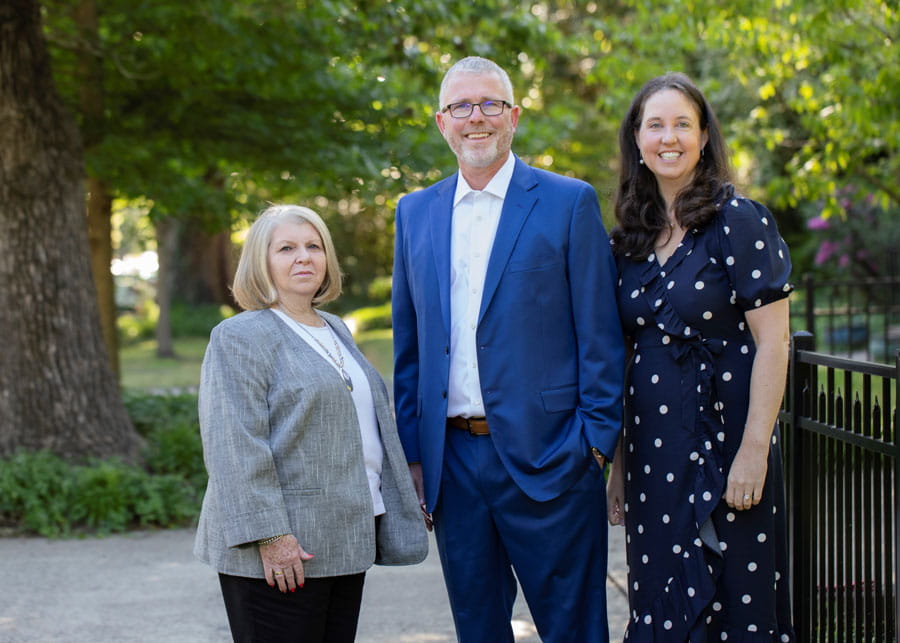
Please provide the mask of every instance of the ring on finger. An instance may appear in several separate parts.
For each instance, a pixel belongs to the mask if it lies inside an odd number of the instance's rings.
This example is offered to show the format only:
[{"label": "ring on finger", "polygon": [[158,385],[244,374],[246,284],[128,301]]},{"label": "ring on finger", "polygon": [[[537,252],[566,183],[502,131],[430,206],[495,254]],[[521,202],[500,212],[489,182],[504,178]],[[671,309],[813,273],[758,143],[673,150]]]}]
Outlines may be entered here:
[{"label": "ring on finger", "polygon": [[273,573],[276,576],[282,576],[283,574],[283,572],[281,571],[277,571]]}]

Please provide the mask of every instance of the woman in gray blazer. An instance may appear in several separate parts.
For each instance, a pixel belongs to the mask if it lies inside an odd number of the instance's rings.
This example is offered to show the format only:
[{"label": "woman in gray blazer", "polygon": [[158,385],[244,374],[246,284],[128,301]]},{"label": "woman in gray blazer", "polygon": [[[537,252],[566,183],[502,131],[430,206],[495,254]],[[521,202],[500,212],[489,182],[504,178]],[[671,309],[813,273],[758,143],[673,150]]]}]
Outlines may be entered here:
[{"label": "woman in gray blazer", "polygon": [[340,270],[330,234],[322,219],[308,207],[271,206],[251,225],[232,286],[235,298],[245,311],[220,323],[212,332],[202,368],[199,401],[201,431],[208,479],[195,545],[195,555],[217,569],[234,641],[352,641],[355,637],[365,572],[374,563],[396,565],[420,563],[427,554],[427,536],[398,436],[384,382],[356,346],[346,325],[337,316],[317,310],[319,305],[337,298],[341,290]]}]

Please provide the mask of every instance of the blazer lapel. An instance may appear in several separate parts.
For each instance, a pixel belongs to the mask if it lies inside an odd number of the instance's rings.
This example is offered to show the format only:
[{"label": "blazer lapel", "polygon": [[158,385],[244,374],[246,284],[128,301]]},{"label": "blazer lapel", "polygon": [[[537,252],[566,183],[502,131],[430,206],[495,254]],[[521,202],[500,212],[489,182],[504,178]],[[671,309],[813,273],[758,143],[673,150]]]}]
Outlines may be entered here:
[{"label": "blazer lapel", "polygon": [[447,180],[441,185],[436,198],[430,203],[427,219],[431,234],[432,246],[438,285],[437,284],[442,316],[446,331],[450,331],[450,290],[451,268],[451,228],[453,205],[453,197],[455,193],[458,174],[455,180]]},{"label": "blazer lapel", "polygon": [[514,172],[507,191],[487,269],[479,317],[479,322],[483,317],[497,288],[522,227],[537,202],[537,195],[530,191],[538,184],[535,174],[529,166],[517,158]]}]

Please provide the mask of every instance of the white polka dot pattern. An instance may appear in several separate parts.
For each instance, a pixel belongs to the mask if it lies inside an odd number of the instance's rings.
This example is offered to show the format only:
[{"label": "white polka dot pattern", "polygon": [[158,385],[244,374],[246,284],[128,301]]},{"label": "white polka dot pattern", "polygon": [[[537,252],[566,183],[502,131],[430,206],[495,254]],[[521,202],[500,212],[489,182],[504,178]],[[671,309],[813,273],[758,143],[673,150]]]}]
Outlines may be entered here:
[{"label": "white polka dot pattern", "polygon": [[[628,372],[625,465],[626,546],[628,550],[629,600],[632,610],[627,635],[640,640],[686,640],[692,626],[708,628],[709,640],[739,639],[756,635],[777,619],[776,614],[759,614],[774,588],[779,601],[787,601],[788,589],[773,561],[787,558],[773,554],[781,546],[784,510],[770,493],[749,512],[732,511],[721,501],[730,458],[740,443],[747,410],[747,394],[755,347],[743,312],[776,301],[790,291],[788,253],[770,213],[750,200],[735,197],[724,204],[722,224],[714,223],[689,230],[662,270],[655,257],[640,263],[620,256],[619,310],[625,329],[636,349]],[[717,538],[704,545],[698,522],[711,515]],[[768,640],[793,640],[789,624],[779,624]],[[729,587],[710,587],[723,569],[735,580]],[[777,433],[771,445],[777,450]]]}]

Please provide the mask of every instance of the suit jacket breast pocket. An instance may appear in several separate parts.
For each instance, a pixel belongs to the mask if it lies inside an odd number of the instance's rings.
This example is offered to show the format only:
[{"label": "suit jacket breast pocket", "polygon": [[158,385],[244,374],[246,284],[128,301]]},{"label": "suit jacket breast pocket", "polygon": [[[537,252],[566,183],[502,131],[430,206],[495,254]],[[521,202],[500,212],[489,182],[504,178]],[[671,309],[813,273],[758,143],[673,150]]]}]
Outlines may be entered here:
[{"label": "suit jacket breast pocket", "polygon": [[563,265],[563,261],[559,257],[552,256],[539,256],[529,257],[522,259],[510,260],[507,269],[508,273],[525,272],[548,271],[558,269]]}]

